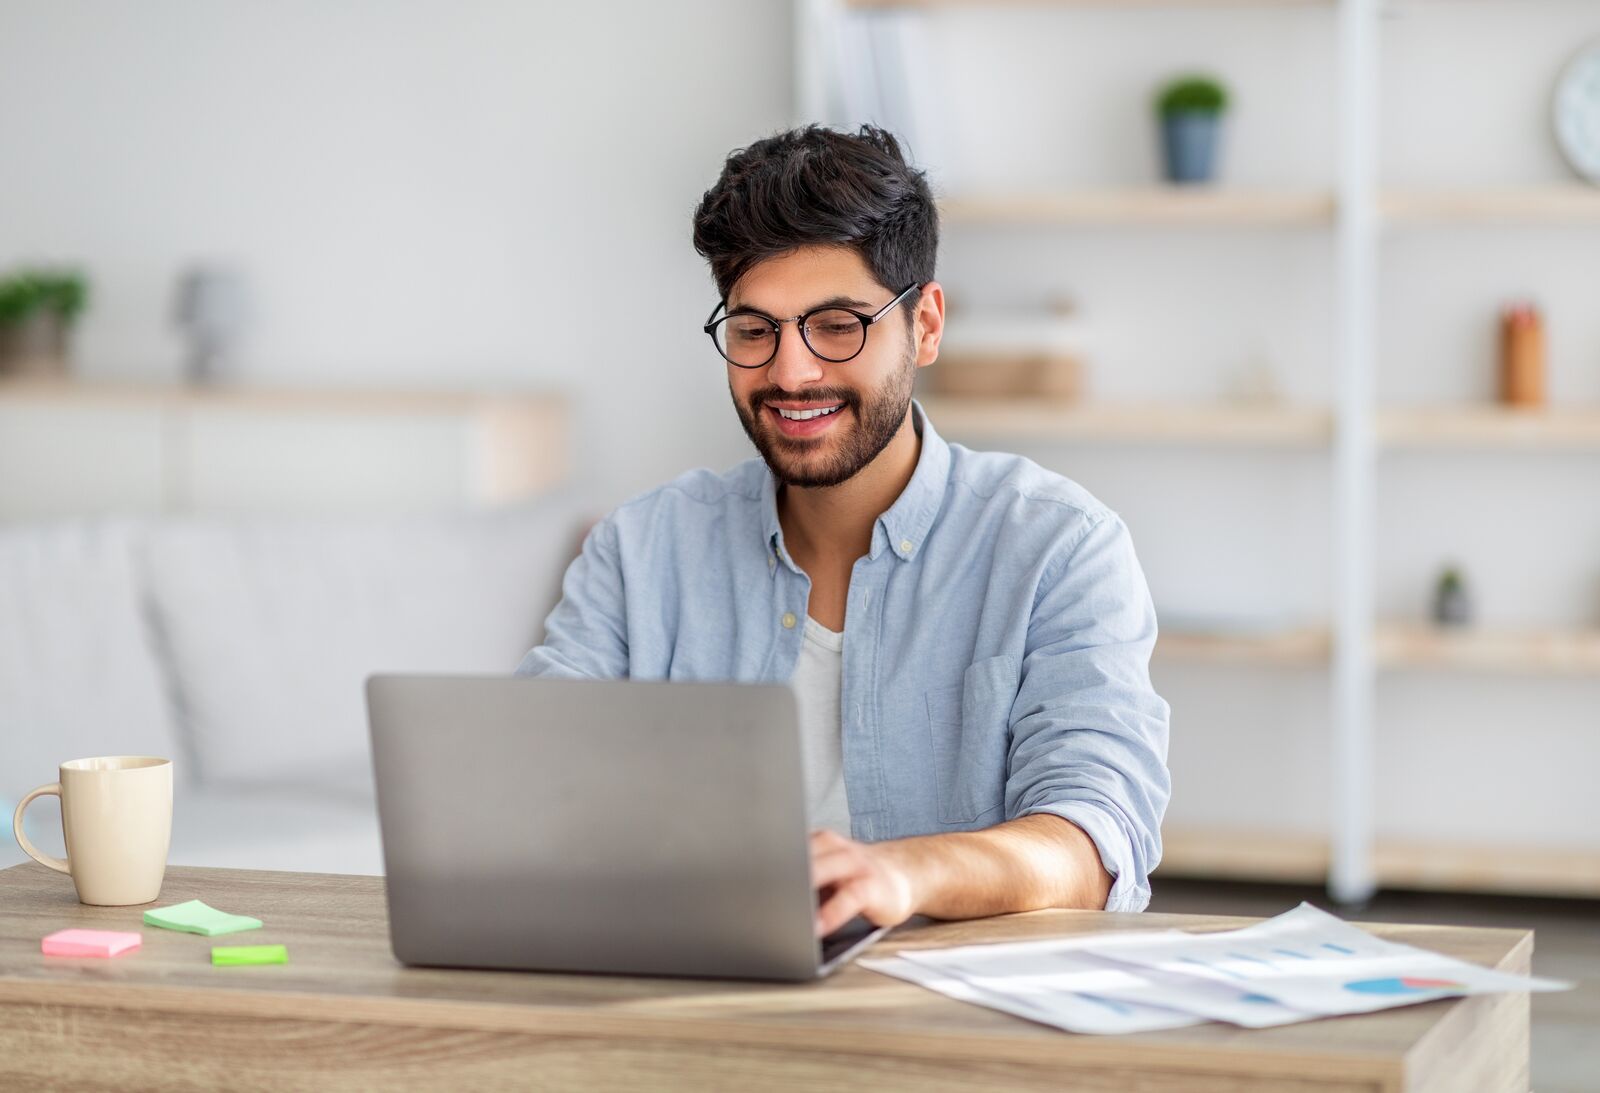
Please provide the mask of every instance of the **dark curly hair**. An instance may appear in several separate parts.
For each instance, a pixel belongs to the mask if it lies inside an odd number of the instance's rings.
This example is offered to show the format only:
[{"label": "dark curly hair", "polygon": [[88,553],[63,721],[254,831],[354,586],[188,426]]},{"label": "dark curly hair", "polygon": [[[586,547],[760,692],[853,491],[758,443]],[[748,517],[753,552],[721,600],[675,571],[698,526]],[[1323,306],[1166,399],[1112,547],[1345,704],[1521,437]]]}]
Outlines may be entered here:
[{"label": "dark curly hair", "polygon": [[908,165],[893,134],[875,126],[863,124],[855,135],[810,124],[759,140],[730,154],[715,185],[705,192],[694,216],[693,240],[696,251],[708,260],[721,297],[725,301],[738,279],[757,263],[809,244],[847,245],[857,250],[880,285],[895,293],[911,283],[934,280],[939,216],[924,172]]}]

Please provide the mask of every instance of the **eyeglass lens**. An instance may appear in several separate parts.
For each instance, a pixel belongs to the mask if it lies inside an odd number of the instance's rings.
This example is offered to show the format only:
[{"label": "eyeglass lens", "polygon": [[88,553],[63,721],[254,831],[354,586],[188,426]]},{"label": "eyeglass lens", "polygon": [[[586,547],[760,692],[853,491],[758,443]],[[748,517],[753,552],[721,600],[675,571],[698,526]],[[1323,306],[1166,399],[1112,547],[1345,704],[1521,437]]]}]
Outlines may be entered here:
[{"label": "eyeglass lens", "polygon": [[[757,315],[737,314],[727,318],[716,327],[715,334],[719,351],[735,364],[753,367],[767,363],[775,354],[778,331],[769,320]],[[846,360],[858,354],[864,346],[866,329],[858,317],[849,311],[830,309],[815,312],[804,325],[802,335],[806,343],[817,356],[833,361]]]}]

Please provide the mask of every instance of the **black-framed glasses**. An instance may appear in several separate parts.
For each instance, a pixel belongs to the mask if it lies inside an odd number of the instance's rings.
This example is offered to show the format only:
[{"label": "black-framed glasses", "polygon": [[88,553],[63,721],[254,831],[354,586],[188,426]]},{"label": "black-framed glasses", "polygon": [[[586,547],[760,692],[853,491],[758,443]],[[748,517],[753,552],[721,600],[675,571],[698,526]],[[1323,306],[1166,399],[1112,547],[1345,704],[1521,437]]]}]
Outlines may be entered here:
[{"label": "black-framed glasses", "polygon": [[716,320],[716,313],[726,304],[722,300],[714,307],[704,328],[719,352],[730,364],[746,369],[763,367],[775,359],[784,322],[797,322],[801,338],[814,355],[829,363],[843,363],[859,355],[866,343],[868,328],[879,321],[923,284],[915,281],[873,315],[838,306],[818,307],[796,317],[779,320],[754,311],[735,311]]}]

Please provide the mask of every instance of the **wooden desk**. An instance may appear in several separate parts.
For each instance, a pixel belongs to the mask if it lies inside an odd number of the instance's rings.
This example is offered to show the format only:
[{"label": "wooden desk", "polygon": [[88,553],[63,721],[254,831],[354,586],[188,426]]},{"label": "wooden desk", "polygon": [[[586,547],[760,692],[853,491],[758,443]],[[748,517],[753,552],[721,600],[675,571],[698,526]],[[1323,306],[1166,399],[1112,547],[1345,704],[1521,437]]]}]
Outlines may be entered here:
[{"label": "wooden desk", "polygon": [[[808,985],[404,968],[389,953],[382,878],[169,867],[159,906],[193,899],[265,920],[262,930],[213,939],[140,926],[144,909],[81,906],[68,879],[30,863],[0,871],[0,1088],[530,1088],[750,1090],[808,1089],[1023,1090],[1528,1090],[1529,998],[1525,992],[1456,999],[1256,1031],[1218,1023],[1130,1036],[1080,1036],[951,999],[858,966]],[[1222,929],[1258,921],[1242,917],[1048,911],[909,929],[877,945],[875,952],[1133,928]],[[1519,930],[1372,923],[1372,932],[1515,973],[1529,973],[1533,935]],[[143,930],[141,951],[110,960],[43,957],[38,944],[46,933],[70,927]],[[287,943],[291,962],[285,966],[212,968],[211,944]]]}]

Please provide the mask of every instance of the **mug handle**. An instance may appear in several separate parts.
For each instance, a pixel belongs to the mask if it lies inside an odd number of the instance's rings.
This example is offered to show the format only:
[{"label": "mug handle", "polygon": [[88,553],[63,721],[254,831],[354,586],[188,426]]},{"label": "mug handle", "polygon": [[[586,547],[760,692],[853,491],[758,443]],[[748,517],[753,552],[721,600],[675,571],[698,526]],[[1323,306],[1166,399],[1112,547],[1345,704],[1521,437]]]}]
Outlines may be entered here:
[{"label": "mug handle", "polygon": [[35,788],[21,800],[14,813],[13,822],[13,833],[21,848],[37,862],[59,872],[70,874],[69,862],[43,853],[36,848],[24,834],[22,823],[23,813],[29,803],[38,797],[46,795],[61,797],[61,785],[57,783]]}]

